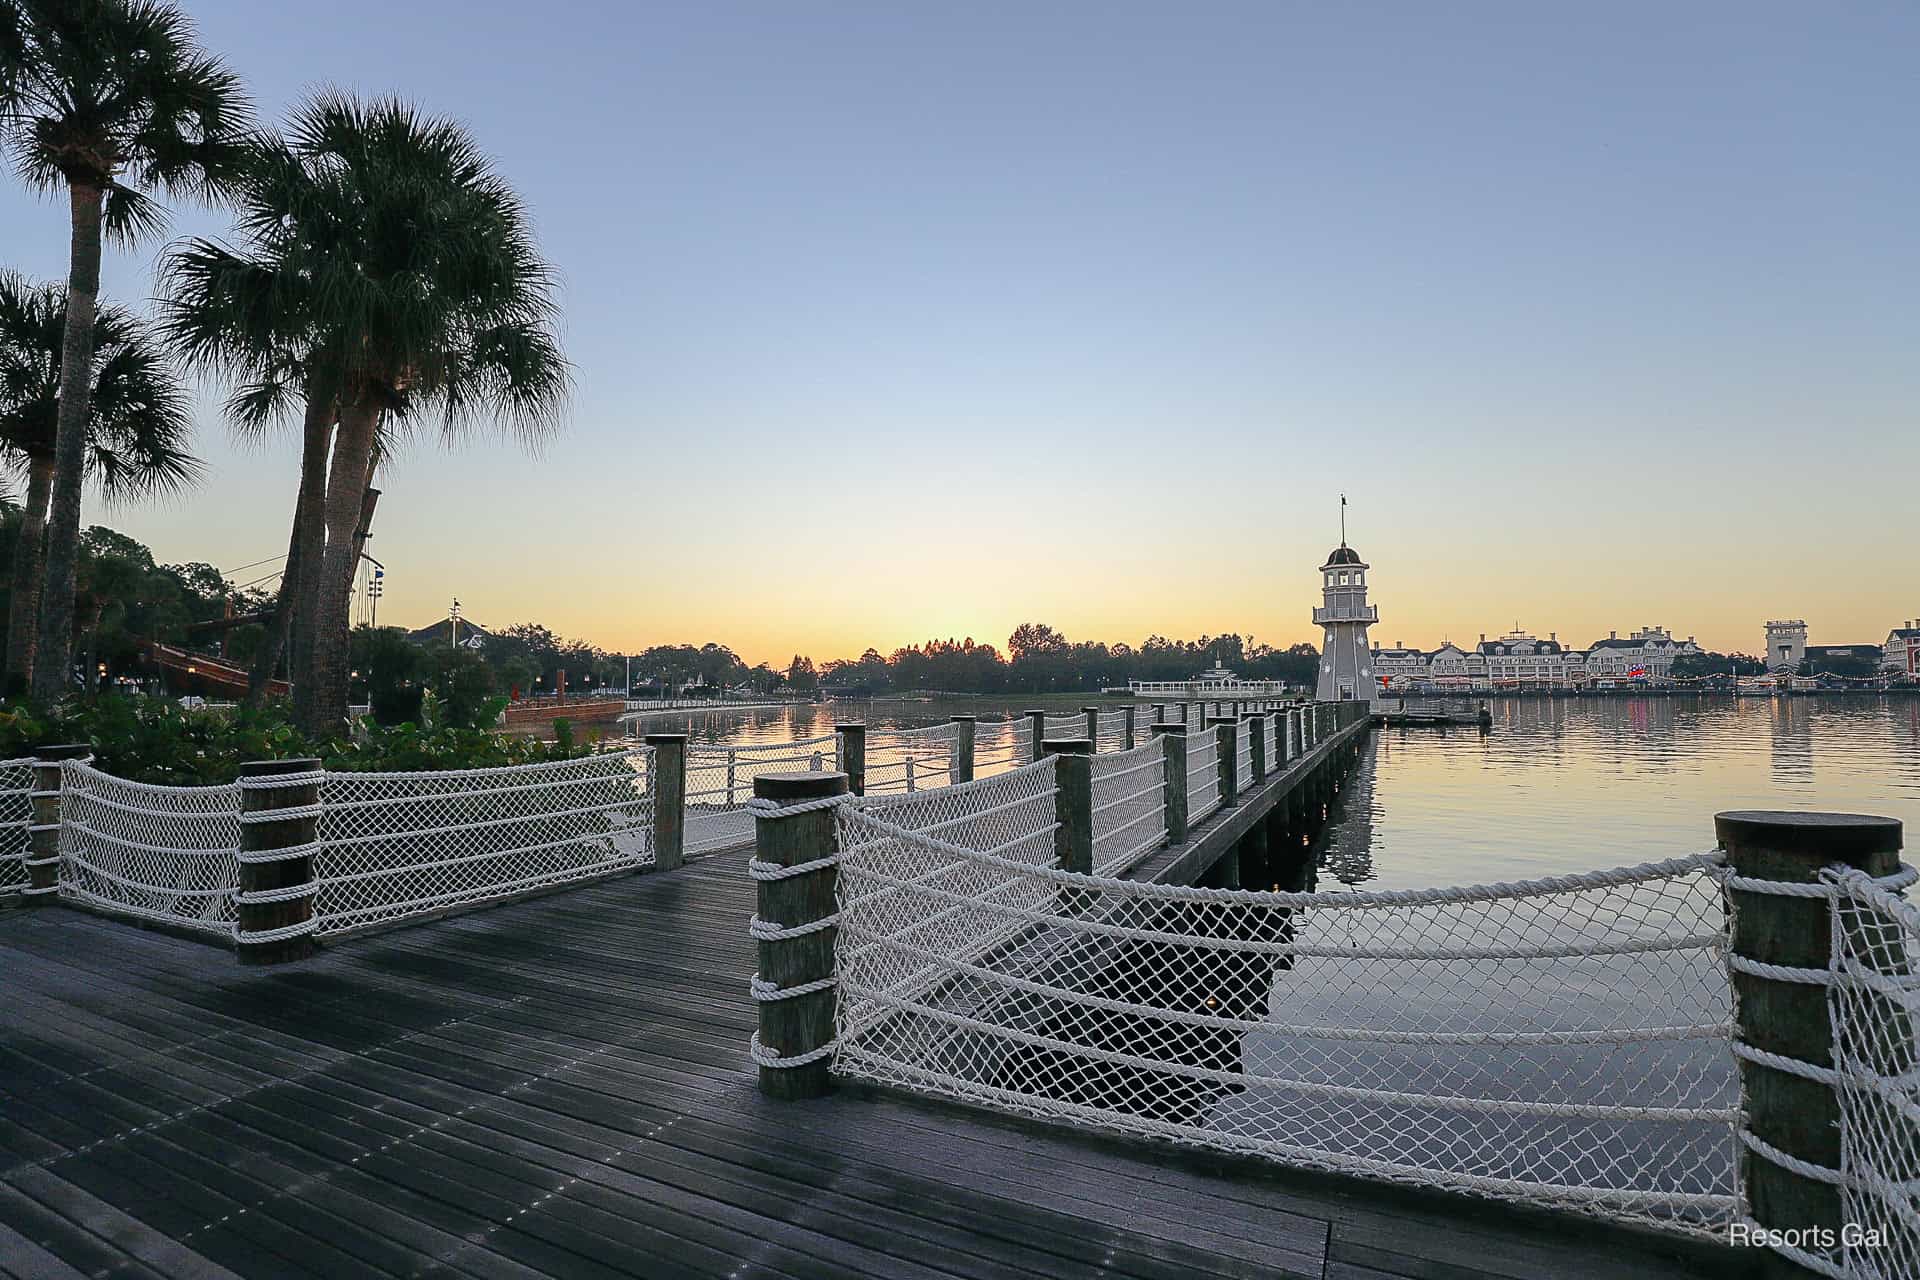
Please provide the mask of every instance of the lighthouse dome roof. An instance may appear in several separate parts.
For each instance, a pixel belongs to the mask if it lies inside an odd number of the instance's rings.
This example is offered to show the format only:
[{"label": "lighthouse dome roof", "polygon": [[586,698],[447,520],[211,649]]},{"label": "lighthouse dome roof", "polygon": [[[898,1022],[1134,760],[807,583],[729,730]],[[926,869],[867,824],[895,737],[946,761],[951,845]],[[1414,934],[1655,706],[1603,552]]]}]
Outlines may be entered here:
[{"label": "lighthouse dome roof", "polygon": [[1325,561],[1326,565],[1345,564],[1358,564],[1363,563],[1357,552],[1347,546],[1343,545],[1331,551]]}]

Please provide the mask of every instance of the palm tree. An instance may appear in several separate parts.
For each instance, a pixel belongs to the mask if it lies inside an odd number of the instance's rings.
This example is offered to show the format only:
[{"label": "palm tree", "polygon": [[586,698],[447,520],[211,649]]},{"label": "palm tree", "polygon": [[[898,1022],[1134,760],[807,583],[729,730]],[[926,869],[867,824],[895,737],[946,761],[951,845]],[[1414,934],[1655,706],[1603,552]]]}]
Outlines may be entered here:
[{"label": "palm tree", "polygon": [[[43,575],[44,533],[54,474],[67,307],[65,291],[56,285],[33,286],[11,272],[0,272],[0,462],[26,477],[26,501],[14,554],[7,635],[6,684],[16,694],[30,681],[35,667],[36,627]],[[167,360],[142,326],[126,310],[110,305],[99,308],[95,323],[83,468],[109,501],[175,490],[199,478],[202,465],[186,450],[192,427],[188,399]]]},{"label": "palm tree", "polygon": [[164,214],[149,192],[203,198],[219,194],[229,180],[249,111],[237,80],[221,62],[198,49],[190,22],[175,7],[152,0],[0,0],[0,139],[27,185],[69,197],[71,242],[59,403],[33,691],[43,701],[59,695],[67,685],[97,300],[103,237],[129,244],[160,229]]},{"label": "palm tree", "polygon": [[[422,115],[405,102],[322,93],[293,111],[285,138],[258,144],[238,196],[237,247],[198,238],[173,249],[164,264],[163,328],[188,363],[243,379],[241,398],[271,404],[297,387],[307,407],[306,461],[292,546],[299,546],[293,665],[296,719],[311,732],[330,732],[343,723],[347,702],[349,598],[377,456],[391,439],[433,421],[449,440],[484,421],[536,440],[555,428],[570,389],[570,369],[554,336],[553,275],[535,245],[521,204],[460,124]],[[331,430],[331,451],[312,448],[318,434]],[[303,523],[316,510],[320,533]]]}]

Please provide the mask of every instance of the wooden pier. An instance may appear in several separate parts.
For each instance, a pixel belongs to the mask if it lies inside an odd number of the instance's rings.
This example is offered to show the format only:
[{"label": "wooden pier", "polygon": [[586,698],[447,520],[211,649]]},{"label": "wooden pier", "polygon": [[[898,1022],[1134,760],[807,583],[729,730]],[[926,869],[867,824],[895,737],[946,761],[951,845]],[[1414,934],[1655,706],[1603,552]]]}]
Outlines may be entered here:
[{"label": "wooden pier", "polygon": [[[1281,1170],[1269,1163],[1067,1130],[858,1086],[806,1103],[762,1096],[750,1061],[753,885],[741,852],[334,945],[298,964],[244,969],[215,947],[63,909],[0,913],[0,1274],[19,1276],[877,1277],[1072,1276],[1601,1280],[1760,1274],[1761,1256],[1571,1217]],[[1218,878],[1228,851],[1246,852],[1255,823],[1311,824],[1365,735],[1364,723],[1326,740],[1133,873],[1168,879]]]}]

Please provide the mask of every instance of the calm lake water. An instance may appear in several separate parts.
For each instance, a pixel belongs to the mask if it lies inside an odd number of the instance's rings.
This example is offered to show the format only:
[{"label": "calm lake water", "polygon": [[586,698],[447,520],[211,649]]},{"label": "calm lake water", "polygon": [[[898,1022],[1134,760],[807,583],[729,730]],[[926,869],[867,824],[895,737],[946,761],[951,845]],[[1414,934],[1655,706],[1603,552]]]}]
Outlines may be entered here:
[{"label": "calm lake water", "polygon": [[[1383,729],[1375,735],[1324,843],[1320,887],[1401,888],[1534,877],[1681,856],[1711,846],[1713,814],[1731,808],[1821,809],[1885,814],[1920,830],[1920,698],[1860,696],[1761,699],[1491,699],[1494,730]],[[1011,699],[839,702],[748,711],[678,712],[648,718],[642,731],[689,731],[696,740],[739,743],[776,742],[829,734],[835,721],[863,721],[875,727],[917,728],[964,712],[998,720],[1042,704],[1058,714],[1097,700],[1081,696],[1037,699],[1029,695]]]},{"label": "calm lake water", "polygon": [[1493,730],[1408,728],[1379,730],[1353,779],[1341,819],[1327,834],[1319,887],[1404,888],[1537,877],[1682,856],[1712,847],[1715,812],[1743,808],[1848,811],[1892,816],[1920,831],[1920,698],[1861,696],[1760,699],[1492,699]]}]

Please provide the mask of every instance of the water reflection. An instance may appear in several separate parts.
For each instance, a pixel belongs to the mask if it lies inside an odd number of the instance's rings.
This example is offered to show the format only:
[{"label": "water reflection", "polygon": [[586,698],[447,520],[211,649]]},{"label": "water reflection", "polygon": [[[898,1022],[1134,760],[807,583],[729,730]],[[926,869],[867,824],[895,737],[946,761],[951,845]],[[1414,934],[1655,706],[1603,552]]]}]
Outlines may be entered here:
[{"label": "water reflection", "polygon": [[1352,779],[1352,801],[1326,835],[1323,856],[1333,882],[1393,888],[1534,877],[1679,856],[1711,846],[1713,813],[1730,808],[1814,809],[1878,813],[1920,824],[1920,699],[1864,695],[1808,698],[1495,699],[1491,734],[1411,728],[1381,730]]}]

